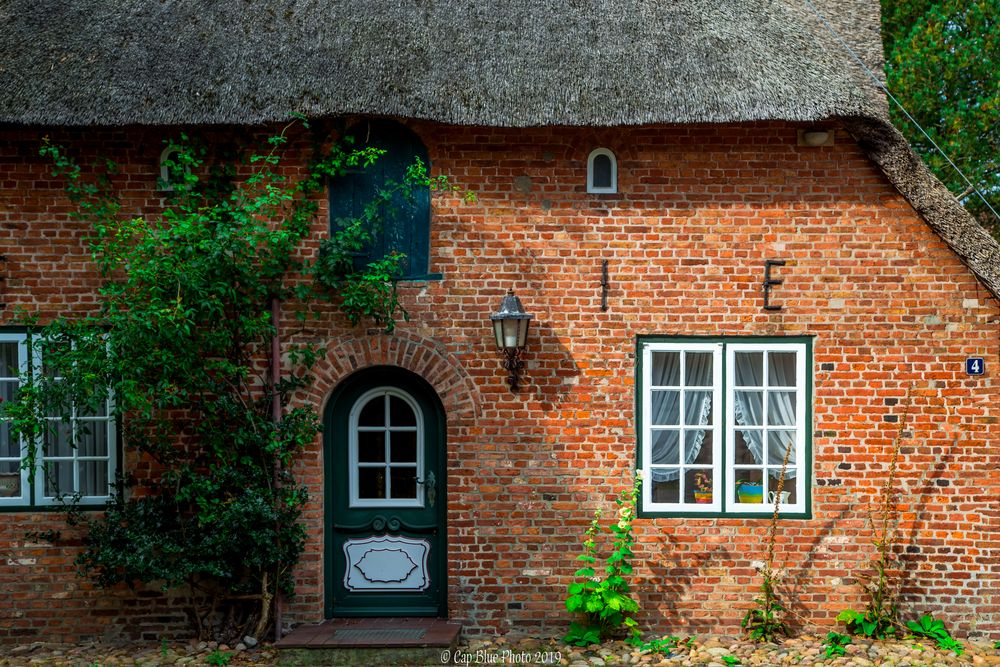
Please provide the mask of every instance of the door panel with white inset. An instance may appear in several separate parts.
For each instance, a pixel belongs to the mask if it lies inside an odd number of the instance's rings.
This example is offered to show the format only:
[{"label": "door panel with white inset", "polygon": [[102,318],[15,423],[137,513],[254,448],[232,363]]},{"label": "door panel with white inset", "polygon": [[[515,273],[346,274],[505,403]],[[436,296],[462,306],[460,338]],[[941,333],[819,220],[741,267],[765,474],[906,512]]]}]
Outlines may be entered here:
[{"label": "door panel with white inset", "polygon": [[418,376],[398,368],[381,367],[360,371],[346,380],[332,395],[325,417],[327,538],[326,561],[326,617],[343,616],[445,615],[445,607],[444,452],[444,414],[439,400],[430,385]]}]

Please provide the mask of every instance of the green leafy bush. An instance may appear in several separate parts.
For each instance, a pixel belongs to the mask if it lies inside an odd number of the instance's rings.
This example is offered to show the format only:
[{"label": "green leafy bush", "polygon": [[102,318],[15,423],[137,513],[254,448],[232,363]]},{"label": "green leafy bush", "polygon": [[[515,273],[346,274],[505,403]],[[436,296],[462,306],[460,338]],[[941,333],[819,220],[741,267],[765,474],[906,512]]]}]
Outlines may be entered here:
[{"label": "green leafy bush", "polygon": [[934,640],[940,649],[954,651],[957,655],[961,655],[965,652],[962,643],[952,637],[946,627],[943,621],[930,614],[926,614],[915,620],[908,621],[906,625],[913,635],[920,637],[925,637]]},{"label": "green leafy bush", "polygon": [[582,617],[582,622],[572,622],[564,641],[573,645],[584,646],[602,642],[624,632],[632,645],[641,646],[640,633],[633,615],[639,610],[639,604],[629,595],[630,588],[626,577],[634,573],[630,562],[634,541],[632,524],[636,516],[636,509],[641,480],[638,474],[632,488],[624,490],[616,500],[618,515],[610,529],[614,537],[612,551],[606,560],[603,577],[598,576],[595,567],[597,560],[597,546],[595,538],[601,533],[600,521],[602,514],[599,508],[595,513],[584,542],[585,552],[576,558],[586,564],[575,572],[575,576],[583,579],[570,585],[565,603],[567,610]]},{"label": "green leafy bush", "polygon": [[828,659],[838,656],[842,656],[846,654],[846,646],[852,643],[851,636],[833,631],[827,633],[827,636],[823,643],[825,656]]},{"label": "green leafy bush", "polygon": [[859,612],[852,609],[848,609],[838,613],[837,620],[845,623],[847,631],[851,634],[857,636],[862,636],[873,639],[885,639],[895,635],[896,630],[895,625],[890,619],[868,612]]}]

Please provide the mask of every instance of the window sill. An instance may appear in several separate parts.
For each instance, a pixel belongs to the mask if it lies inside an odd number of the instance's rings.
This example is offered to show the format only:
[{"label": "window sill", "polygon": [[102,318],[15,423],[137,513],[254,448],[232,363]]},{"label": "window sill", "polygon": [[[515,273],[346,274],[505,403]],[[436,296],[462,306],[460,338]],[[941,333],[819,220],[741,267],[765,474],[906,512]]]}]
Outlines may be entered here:
[{"label": "window sill", "polygon": [[[54,503],[55,504],[17,505],[0,505],[0,514],[6,513],[59,512],[64,512],[73,506],[69,503],[60,504]],[[107,501],[81,503],[75,506],[75,509],[86,512],[100,512],[105,510],[107,506]]]},{"label": "window sill", "polygon": [[[773,516],[773,512],[696,512],[674,511],[648,511],[640,509],[637,513],[638,518],[659,519],[679,518],[692,519],[745,519],[770,520]],[[787,519],[808,520],[813,519],[811,511],[803,512],[781,512],[778,517],[783,520]]]},{"label": "window sill", "polygon": [[404,277],[397,279],[397,282],[404,283],[427,282],[438,281],[443,280],[443,273],[430,273],[417,276]]}]

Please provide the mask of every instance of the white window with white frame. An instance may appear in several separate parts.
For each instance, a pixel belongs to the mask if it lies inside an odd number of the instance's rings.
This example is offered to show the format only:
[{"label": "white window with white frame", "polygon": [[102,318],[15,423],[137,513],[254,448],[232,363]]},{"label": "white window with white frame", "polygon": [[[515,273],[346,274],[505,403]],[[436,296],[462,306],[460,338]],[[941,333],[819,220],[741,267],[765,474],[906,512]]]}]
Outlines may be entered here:
[{"label": "white window with white frame", "polygon": [[[27,443],[13,435],[9,418],[0,410],[0,506],[42,506],[62,504],[64,499],[73,497],[83,504],[101,503],[109,500],[117,467],[116,425],[110,398],[105,398],[93,410],[71,405],[43,416],[44,425],[36,443],[37,463],[34,470],[25,469],[23,463],[28,454]],[[23,378],[28,372],[41,373],[44,363],[41,352],[36,348],[31,363],[27,334],[2,332],[0,336],[0,397],[4,402],[15,400]]]},{"label": "white window with white frame", "polygon": [[[808,392],[810,388],[809,347],[807,339],[778,340],[733,337],[721,340],[687,339],[642,339],[639,346],[640,465],[644,478],[642,504],[644,512],[683,515],[748,515],[773,513],[777,501],[783,515],[804,515],[809,511],[810,481],[807,440],[811,415]],[[785,469],[780,496],[778,485]]]},{"label": "white window with white frame", "polygon": [[618,173],[616,155],[608,148],[598,148],[589,153],[587,167],[587,193],[607,194],[618,193]]},{"label": "white window with white frame", "polygon": [[367,392],[357,400],[350,413],[349,450],[349,485],[350,507],[424,507],[423,477],[424,469],[423,415],[415,400],[405,392],[395,388],[381,387]]}]

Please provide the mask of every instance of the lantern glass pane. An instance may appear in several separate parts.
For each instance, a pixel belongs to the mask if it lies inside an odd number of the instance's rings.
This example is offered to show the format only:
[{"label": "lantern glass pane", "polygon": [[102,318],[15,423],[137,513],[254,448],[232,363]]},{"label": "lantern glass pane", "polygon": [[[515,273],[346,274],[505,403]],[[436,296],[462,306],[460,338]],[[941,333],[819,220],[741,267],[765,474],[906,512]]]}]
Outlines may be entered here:
[{"label": "lantern glass pane", "polygon": [[505,319],[503,322],[503,348],[507,349],[518,347],[518,320],[512,319]]},{"label": "lantern glass pane", "polygon": [[492,323],[494,328],[494,332],[496,343],[498,348],[503,349],[503,320],[493,320]]},{"label": "lantern glass pane", "polygon": [[526,344],[527,333],[530,320],[526,318],[525,319],[517,320],[518,328],[517,343],[518,347],[524,347]]}]

